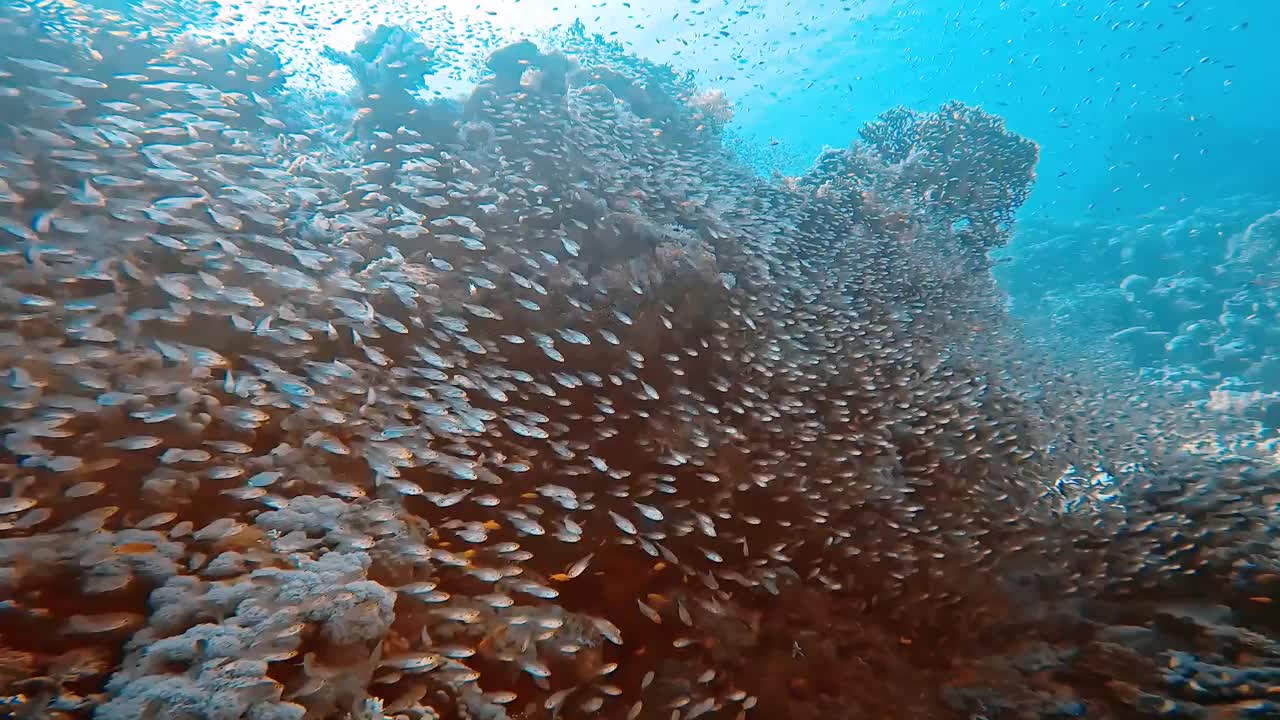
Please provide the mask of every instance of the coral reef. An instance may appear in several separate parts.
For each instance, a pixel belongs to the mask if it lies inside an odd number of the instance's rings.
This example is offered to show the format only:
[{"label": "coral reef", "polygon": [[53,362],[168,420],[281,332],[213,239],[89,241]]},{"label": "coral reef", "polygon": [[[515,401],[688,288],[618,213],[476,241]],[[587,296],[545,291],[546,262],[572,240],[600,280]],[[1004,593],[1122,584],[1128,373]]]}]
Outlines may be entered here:
[{"label": "coral reef", "polygon": [[1078,224],[1071,226],[1032,222],[1021,227],[1011,263],[999,269],[1015,311],[1032,322],[1044,317],[1037,331],[1099,345],[1093,338],[1110,336],[1110,345],[1153,381],[1208,411],[1261,423],[1264,434],[1273,435],[1280,422],[1280,363],[1280,340],[1271,321],[1280,305],[1271,261],[1280,235],[1274,201],[1261,197],[1236,197],[1188,210],[1176,207],[1160,209],[1140,224]]},{"label": "coral reef", "polygon": [[817,161],[824,182],[836,184],[836,192],[854,191],[870,198],[869,214],[880,215],[877,205],[919,208],[930,222],[949,225],[964,237],[975,258],[985,258],[986,253],[1008,242],[1016,210],[1028,199],[1040,151],[1034,142],[1008,131],[1002,118],[958,102],[950,102],[931,114],[904,108],[892,109],[859,130],[862,140],[849,149],[826,151]]},{"label": "coral reef", "polygon": [[[343,58],[358,81],[348,126],[335,129],[286,101],[277,58],[258,48],[155,33],[125,16],[82,7],[73,26],[46,7],[0,9],[0,36],[17,93],[0,97],[2,225],[0,534],[0,697],[15,717],[278,719],[841,717],[962,717],[997,707],[1010,716],[1075,717],[1099,703],[1128,718],[1195,684],[1233,703],[1260,701],[1257,691],[1226,690],[1225,667],[1260,683],[1263,664],[1203,642],[1264,648],[1267,617],[1246,612],[1268,596],[1271,478],[1245,459],[1226,467],[1182,447],[1204,433],[1198,419],[1122,384],[1099,387],[1021,341],[999,300],[985,251],[1007,241],[1009,217],[1030,191],[1037,148],[979,109],[951,103],[936,113],[893,112],[794,182],[773,184],[753,176],[726,151],[690,81],[575,30],[559,50],[523,41],[492,52],[484,79],[464,103],[424,102],[415,93],[434,54],[405,30],[382,27]],[[1147,672],[1160,647],[1128,648],[1085,610],[1123,601],[1140,616],[1157,596],[1212,597],[1232,614],[1176,639],[1181,680]],[[1029,676],[1064,667],[1056,685]]]}]

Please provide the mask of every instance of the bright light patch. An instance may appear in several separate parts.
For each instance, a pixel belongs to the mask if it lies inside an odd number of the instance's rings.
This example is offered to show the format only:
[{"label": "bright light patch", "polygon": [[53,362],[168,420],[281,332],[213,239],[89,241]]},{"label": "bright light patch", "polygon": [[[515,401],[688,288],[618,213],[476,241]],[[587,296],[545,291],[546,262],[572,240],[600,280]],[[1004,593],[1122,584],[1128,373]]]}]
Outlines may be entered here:
[{"label": "bright light patch", "polygon": [[[523,38],[535,38],[557,26],[565,26],[582,17],[590,31],[632,43],[645,37],[644,26],[636,24],[632,10],[619,4],[619,13],[594,3],[571,0],[554,4],[513,0],[493,0],[486,2],[388,2],[376,0],[326,0],[319,2],[299,2],[295,0],[243,0],[225,3],[218,18],[219,26],[205,30],[208,34],[239,39],[277,51],[284,58],[291,87],[325,91],[346,91],[353,82],[346,69],[322,55],[326,48],[349,52],[369,32],[380,25],[400,26],[412,31],[440,53],[445,65],[438,80],[428,84],[439,95],[466,89],[456,87],[484,55],[496,47]],[[670,10],[686,3],[674,0],[646,2],[646,12]]]},{"label": "bright light patch", "polygon": [[[378,25],[399,26],[415,34],[436,52],[442,67],[425,81],[425,97],[465,97],[483,74],[483,59],[495,48],[520,39],[540,40],[548,31],[581,22],[588,34],[619,43],[639,58],[669,65],[678,73],[693,72],[696,84],[705,90],[722,91],[733,116],[727,137],[734,146],[751,150],[752,162],[764,172],[809,163],[810,157],[791,146],[796,108],[810,107],[810,115],[837,119],[850,113],[850,105],[830,88],[851,88],[860,68],[883,50],[872,41],[878,24],[897,14],[899,0],[771,0],[743,2],[679,0],[223,0],[218,25],[197,32],[217,37],[233,37],[272,50],[283,59],[287,88],[307,94],[347,94],[356,84],[347,67],[325,56],[326,48],[347,52]],[[886,105],[901,101],[896,92]]]},{"label": "bright light patch", "polygon": [[[418,34],[429,47],[438,48],[449,67],[443,73],[455,83],[470,72],[485,54],[503,44],[523,38],[536,38],[556,26],[565,27],[581,19],[588,32],[622,44],[643,58],[695,73],[705,87],[723,88],[735,102],[760,90],[762,82],[777,83],[776,73],[804,73],[806,69],[795,62],[805,35],[784,31],[864,20],[890,11],[894,0],[854,0],[826,23],[818,19],[831,12],[820,0],[761,0],[745,5],[666,0],[395,0],[224,0],[219,27],[208,29],[209,34],[239,38],[276,51],[285,59],[291,87],[333,91],[349,88],[352,81],[345,69],[322,56],[326,46],[346,52],[377,25],[401,26]],[[430,89],[441,91],[434,81]]]}]

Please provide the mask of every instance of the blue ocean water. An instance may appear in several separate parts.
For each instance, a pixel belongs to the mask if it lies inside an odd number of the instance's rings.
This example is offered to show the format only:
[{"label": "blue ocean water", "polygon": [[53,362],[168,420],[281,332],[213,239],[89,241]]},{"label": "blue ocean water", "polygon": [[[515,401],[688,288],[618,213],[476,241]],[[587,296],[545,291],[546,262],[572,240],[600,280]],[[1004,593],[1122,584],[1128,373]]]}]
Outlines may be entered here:
[{"label": "blue ocean water", "polygon": [[845,18],[825,3],[814,3],[813,11],[771,21],[784,28],[793,51],[767,64],[769,71],[785,78],[773,83],[765,73],[751,101],[744,101],[740,121],[746,134],[779,138],[790,148],[782,164],[789,171],[800,171],[822,145],[843,145],[853,128],[895,104],[928,109],[952,98],[979,105],[1006,118],[1011,128],[1039,142],[1042,151],[1036,190],[1025,211],[1064,220],[1087,220],[1115,214],[1134,215],[1187,198],[1191,204],[1237,192],[1267,192],[1276,187],[1277,134],[1270,128],[1280,101],[1271,89],[1275,59],[1268,46],[1280,22],[1280,9],[1266,2],[1004,2],[889,2],[863,18]]},{"label": "blue ocean water", "polygon": [[13,0],[0,7],[0,719],[282,720],[843,719],[1280,718],[1280,551],[1280,96],[1275,92],[1280,5],[1240,0]]},{"label": "blue ocean water", "polygon": [[618,42],[639,56],[693,74],[700,87],[724,89],[735,108],[730,133],[741,142],[741,152],[763,172],[802,173],[824,147],[846,147],[860,126],[893,106],[931,109],[955,99],[1001,114],[1012,128],[1042,145],[1037,188],[1026,210],[1065,220],[1144,212],[1167,203],[1208,199],[1230,192],[1262,192],[1276,185],[1277,137],[1270,122],[1280,107],[1271,82],[1276,63],[1267,42],[1280,27],[1280,10],[1267,2],[1190,0],[1178,2],[1063,0],[1045,3],[1028,0],[933,2],[926,0],[776,0],[535,3],[523,0],[459,3],[278,2],[250,0],[224,4],[223,21],[209,27],[288,49],[304,87],[315,82],[343,85],[330,62],[312,61],[326,45],[343,47],[380,22],[396,22],[437,35],[457,51],[457,67],[445,69],[431,92],[465,92],[465,82],[444,82],[448,76],[473,80],[474,56],[496,45],[582,22],[587,33]]}]

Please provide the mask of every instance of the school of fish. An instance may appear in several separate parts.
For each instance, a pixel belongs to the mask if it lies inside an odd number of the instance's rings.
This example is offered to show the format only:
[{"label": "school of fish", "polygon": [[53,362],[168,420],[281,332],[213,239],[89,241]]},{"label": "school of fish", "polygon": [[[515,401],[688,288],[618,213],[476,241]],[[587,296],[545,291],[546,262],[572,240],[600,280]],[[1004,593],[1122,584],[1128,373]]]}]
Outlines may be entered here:
[{"label": "school of fish", "polygon": [[[1001,244],[1033,181],[1036,147],[981,111],[954,103],[933,114],[895,111],[802,177],[769,182],[737,164],[720,145],[721,95],[698,95],[652,66],[598,49],[590,58],[521,42],[494,52],[488,74],[464,104],[425,103],[412,94],[426,50],[405,32],[384,29],[345,57],[361,83],[344,114],[287,103],[278,58],[259,47],[191,38],[178,24],[184,5],[150,0],[121,13],[66,1],[5,2],[0,17],[0,693],[14,718],[665,718],[806,717],[763,681],[765,645],[781,643],[783,662],[805,666],[804,645],[831,626],[766,640],[761,625],[803,593],[817,593],[923,666],[980,644],[1016,618],[1014,578],[1034,575],[1066,596],[1155,586],[1209,561],[1166,548],[1185,544],[1186,518],[1146,497],[1168,466],[1199,473],[1173,451],[1198,428],[1118,384],[1111,394],[1036,357],[1004,317],[985,251]],[[859,717],[828,687],[823,717]]]}]

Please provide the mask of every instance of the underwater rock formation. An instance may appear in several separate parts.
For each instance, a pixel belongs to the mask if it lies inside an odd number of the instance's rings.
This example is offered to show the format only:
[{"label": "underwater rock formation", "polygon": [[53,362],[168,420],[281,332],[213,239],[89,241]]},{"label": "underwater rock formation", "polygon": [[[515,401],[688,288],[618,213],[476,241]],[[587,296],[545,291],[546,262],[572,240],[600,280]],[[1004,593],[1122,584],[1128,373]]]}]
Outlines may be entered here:
[{"label": "underwater rock formation", "polygon": [[[413,98],[430,52],[402,29],[380,29],[346,58],[358,81],[351,127],[336,130],[288,103],[275,56],[253,47],[158,35],[127,18],[81,6],[73,27],[43,6],[0,9],[5,135],[0,141],[2,443],[0,519],[0,696],[15,717],[180,718],[445,718],[952,717],[970,710],[954,676],[962,666],[997,667],[1016,641],[1068,642],[1052,635],[1083,601],[1172,591],[1192,595],[1223,581],[1241,589],[1220,601],[1246,604],[1273,571],[1255,555],[1267,532],[1265,483],[1245,464],[1227,471],[1175,450],[1200,427],[1120,389],[1125,407],[1031,352],[1010,329],[984,256],[1030,188],[1036,147],[977,109],[951,104],[937,114],[897,113],[793,183],[768,184],[731,157],[687,81],[579,36],[559,51],[521,43],[494,52],[487,76],[463,105],[432,105]],[[1121,681],[1152,695],[1169,684],[1127,669]],[[1203,667],[1247,661],[1198,650]],[[1076,710],[1065,691],[1051,713]],[[1192,520],[1205,530],[1189,553]]]},{"label": "underwater rock formation", "polygon": [[892,109],[860,130],[861,141],[848,150],[827,150],[817,161],[823,181],[847,186],[839,191],[853,191],[893,207],[914,207],[932,223],[951,225],[965,237],[976,261],[984,259],[987,252],[1008,242],[1016,210],[1026,202],[1034,182],[1039,150],[1035,143],[1008,131],[1002,118],[953,101],[928,114],[905,108]]},{"label": "underwater rock formation", "polygon": [[1154,213],[1142,224],[1079,224],[1067,226],[1038,223],[1023,225],[1009,263],[1000,271],[1018,315],[1052,319],[1041,331],[1097,344],[1098,336],[1110,336],[1111,345],[1149,378],[1210,412],[1262,422],[1262,437],[1273,440],[1280,423],[1280,360],[1280,336],[1273,321],[1280,308],[1280,284],[1272,267],[1280,238],[1276,201],[1261,197],[1239,197],[1189,210],[1170,206]]}]

